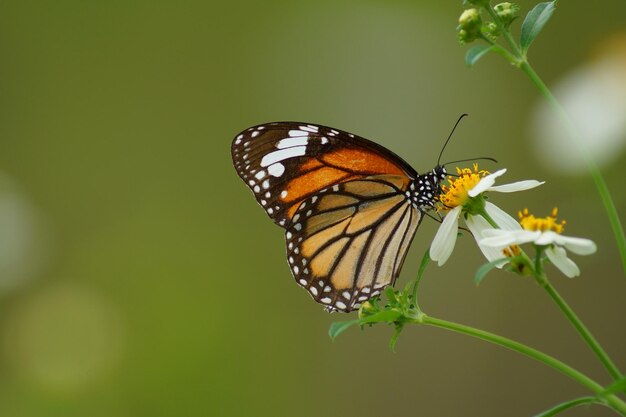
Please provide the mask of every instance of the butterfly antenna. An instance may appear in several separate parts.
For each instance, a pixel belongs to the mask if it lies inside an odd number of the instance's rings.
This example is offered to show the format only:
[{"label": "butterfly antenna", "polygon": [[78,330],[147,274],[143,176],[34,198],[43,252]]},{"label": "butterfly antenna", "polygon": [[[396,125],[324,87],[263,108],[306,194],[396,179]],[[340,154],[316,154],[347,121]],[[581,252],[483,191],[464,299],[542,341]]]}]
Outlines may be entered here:
[{"label": "butterfly antenna", "polygon": [[454,132],[456,128],[462,119],[468,115],[469,114],[465,113],[460,116],[449,135],[442,148],[439,155],[437,165],[438,166],[440,165],[440,161],[444,151]]},{"label": "butterfly antenna", "polygon": [[476,158],[471,158],[453,161],[448,162],[442,165],[445,165],[457,163],[463,162],[481,160],[486,160],[491,161],[496,163],[499,162],[495,159],[490,157],[478,157]]}]

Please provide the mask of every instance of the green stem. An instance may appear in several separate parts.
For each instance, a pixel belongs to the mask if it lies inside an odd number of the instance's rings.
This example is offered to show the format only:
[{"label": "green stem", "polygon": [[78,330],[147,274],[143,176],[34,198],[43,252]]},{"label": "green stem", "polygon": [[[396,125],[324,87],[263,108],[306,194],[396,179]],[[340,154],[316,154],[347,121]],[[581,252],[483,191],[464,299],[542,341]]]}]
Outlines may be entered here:
[{"label": "green stem", "polygon": [[553,407],[549,409],[534,417],[548,417],[553,416],[562,412],[581,405],[588,405],[595,404],[606,405],[605,403],[596,397],[583,397],[565,402]]},{"label": "green stem", "polygon": [[[567,376],[589,389],[594,393],[599,396],[603,394],[604,388],[596,382],[582,373],[559,360],[540,351],[523,344],[507,338],[485,331],[468,326],[428,316],[422,313],[414,322],[424,324],[449,330],[489,342],[509,349],[541,362]],[[619,411],[622,415],[626,416],[626,403],[614,394],[610,394],[603,397],[615,410]]]},{"label": "green stem", "polygon": [[602,201],[610,223],[616,242],[625,274],[626,272],[626,237],[616,207],[606,183],[599,168],[593,159],[588,155],[583,146],[583,141],[569,116],[543,81],[529,63],[525,55],[513,38],[509,30],[505,26],[491,5],[490,4],[484,7],[487,12],[499,28],[512,51],[513,58],[508,59],[510,62],[520,68],[537,88],[560,118],[564,126],[566,127],[571,138],[579,150],[579,154],[583,156],[589,172]]},{"label": "green stem", "polygon": [[487,212],[485,209],[482,209],[481,213],[480,211],[480,214],[492,227],[496,229],[500,229],[500,227],[499,226]]},{"label": "green stem", "polygon": [[514,65],[519,66],[523,59],[523,55],[521,50],[513,38],[509,30],[504,24],[496,12],[491,4],[485,7],[487,12],[496,24],[500,30],[510,47],[513,52],[513,59],[509,61]]},{"label": "green stem", "polygon": [[[580,335],[589,346],[616,382],[621,379],[622,375],[620,371],[588,329],[548,280],[541,266],[540,269],[535,271],[535,276],[536,280],[541,287],[545,289],[548,294],[567,318]],[[536,264],[541,265],[541,260]],[[537,253],[539,258],[540,252]]]}]

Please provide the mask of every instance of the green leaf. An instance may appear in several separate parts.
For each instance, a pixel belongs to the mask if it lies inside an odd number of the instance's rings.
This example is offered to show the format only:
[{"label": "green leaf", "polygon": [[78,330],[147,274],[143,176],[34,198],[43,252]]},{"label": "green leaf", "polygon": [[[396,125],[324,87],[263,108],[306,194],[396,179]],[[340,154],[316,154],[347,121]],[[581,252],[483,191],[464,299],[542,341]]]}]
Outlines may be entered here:
[{"label": "green leaf", "polygon": [[603,392],[598,395],[602,396],[609,395],[617,392],[626,391],[626,376],[625,376],[620,379],[609,385]]},{"label": "green leaf", "polygon": [[346,330],[353,325],[357,324],[360,320],[349,320],[351,321],[347,321],[333,322],[331,325],[329,329],[329,334],[330,338],[334,340],[334,339]]},{"label": "green leaf", "polygon": [[476,285],[479,285],[486,275],[490,271],[499,265],[503,263],[503,261],[509,261],[509,258],[501,258],[488,263],[483,265],[477,270],[474,278]]},{"label": "green leaf", "polygon": [[369,316],[368,316],[358,321],[359,324],[365,324],[376,323],[381,322],[392,323],[402,316],[400,312],[396,310],[384,310]]},{"label": "green leaf", "polygon": [[467,66],[472,67],[480,59],[488,53],[494,49],[494,47],[489,45],[476,45],[468,50],[465,56],[465,61]]},{"label": "green leaf", "polygon": [[385,294],[390,304],[397,304],[398,302],[394,288],[390,286],[385,289]]},{"label": "green leaf", "polygon": [[593,404],[604,404],[601,400],[596,397],[581,397],[568,401],[564,402],[553,407],[541,413],[534,416],[535,417],[550,417],[555,415],[559,413],[580,405]]},{"label": "green leaf", "polygon": [[395,353],[395,347],[398,339],[403,329],[404,325],[402,324],[397,324],[394,333],[391,338],[390,341],[389,346],[391,351]]},{"label": "green leaf", "polygon": [[520,44],[523,54],[525,55],[531,44],[548,21],[552,15],[556,7],[556,0],[542,3],[537,4],[527,15],[522,25],[520,40]]}]

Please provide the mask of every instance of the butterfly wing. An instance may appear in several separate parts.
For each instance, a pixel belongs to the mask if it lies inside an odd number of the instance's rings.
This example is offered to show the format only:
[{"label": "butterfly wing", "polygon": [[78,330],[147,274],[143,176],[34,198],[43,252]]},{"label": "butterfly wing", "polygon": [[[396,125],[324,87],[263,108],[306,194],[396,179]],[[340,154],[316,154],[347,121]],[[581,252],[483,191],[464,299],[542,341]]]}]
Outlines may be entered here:
[{"label": "butterfly wing", "polygon": [[407,163],[394,153],[375,143],[347,132],[323,126],[297,122],[278,122],[252,127],[238,134],[233,141],[231,151],[234,165],[238,174],[253,192],[258,202],[278,225],[286,227],[302,201],[323,189],[338,183],[374,175],[395,175],[406,179],[405,186],[418,175]]},{"label": "butterfly wing", "polygon": [[399,187],[402,183],[402,177],[383,175],[344,182],[322,190],[301,203],[286,232],[287,254],[291,270],[298,284],[306,288],[316,301],[325,305],[330,310],[350,311],[359,308],[361,303],[378,294],[386,286],[395,282],[415,232],[422,218],[421,212],[408,200]]},{"label": "butterfly wing", "polygon": [[236,136],[231,149],[234,164],[238,174],[254,193],[258,202],[275,222],[286,229],[287,257],[296,282],[307,289],[314,299],[331,310],[347,312],[358,308],[361,303],[378,294],[386,286],[393,283],[397,277],[415,232],[422,218],[415,189],[417,174],[407,163],[394,153],[375,143],[347,132],[323,126],[294,122],[281,122],[261,125],[247,129]]}]

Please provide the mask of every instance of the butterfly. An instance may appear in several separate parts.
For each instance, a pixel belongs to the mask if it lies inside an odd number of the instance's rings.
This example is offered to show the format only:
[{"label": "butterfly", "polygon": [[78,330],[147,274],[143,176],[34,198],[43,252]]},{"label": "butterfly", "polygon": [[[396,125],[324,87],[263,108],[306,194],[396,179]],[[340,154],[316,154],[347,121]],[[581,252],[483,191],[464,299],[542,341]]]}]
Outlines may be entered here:
[{"label": "butterfly", "polygon": [[239,176],[253,192],[257,201],[276,224],[285,229],[288,262],[296,282],[307,290],[316,302],[323,304],[328,311],[349,312],[359,308],[362,303],[379,294],[387,286],[395,283],[415,233],[426,212],[434,208],[441,182],[447,175],[445,167],[438,164],[434,169],[421,175],[395,153],[369,140],[341,130],[315,124],[296,122],[276,122],[251,127],[236,135],[231,148],[233,163]]}]

